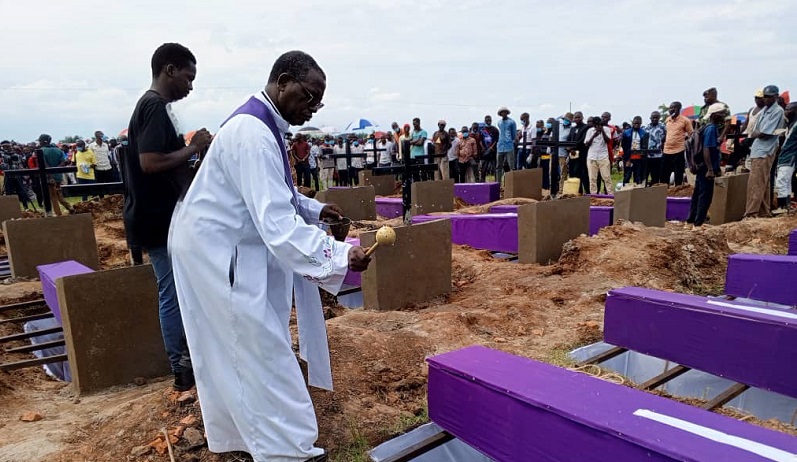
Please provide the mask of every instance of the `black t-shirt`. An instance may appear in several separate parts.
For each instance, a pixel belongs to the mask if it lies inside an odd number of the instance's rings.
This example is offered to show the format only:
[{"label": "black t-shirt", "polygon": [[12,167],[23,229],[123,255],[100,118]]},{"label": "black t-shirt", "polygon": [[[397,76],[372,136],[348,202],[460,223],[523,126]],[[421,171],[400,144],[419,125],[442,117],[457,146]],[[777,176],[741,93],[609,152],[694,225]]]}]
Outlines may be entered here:
[{"label": "black t-shirt", "polygon": [[145,174],[141,169],[139,155],[147,152],[167,154],[179,150],[186,146],[182,135],[178,135],[166,109],[167,102],[156,91],[148,90],[139,100],[129,122],[128,132],[129,144],[127,152],[122,156],[125,195],[123,216],[129,245],[147,248],[161,247],[166,245],[171,217],[177,202],[182,196],[190,183],[191,176],[189,167],[187,162],[174,169],[163,172]]}]

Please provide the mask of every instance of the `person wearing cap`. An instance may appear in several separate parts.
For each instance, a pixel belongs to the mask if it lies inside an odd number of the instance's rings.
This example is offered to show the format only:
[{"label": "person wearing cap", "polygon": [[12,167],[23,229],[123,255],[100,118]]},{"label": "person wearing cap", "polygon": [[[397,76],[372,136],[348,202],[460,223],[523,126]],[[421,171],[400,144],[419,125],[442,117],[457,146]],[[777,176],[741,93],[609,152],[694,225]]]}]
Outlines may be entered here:
[{"label": "person wearing cap", "polygon": [[503,106],[498,110],[498,114],[501,119],[497,122],[499,135],[497,147],[496,181],[501,184],[506,166],[510,172],[515,166],[515,160],[514,141],[516,137],[517,129],[516,123],[513,119],[509,118],[510,111],[507,107]]},{"label": "person wearing cap", "polygon": [[448,132],[446,129],[446,121],[442,119],[438,121],[438,131],[434,132],[432,139],[434,146],[435,160],[438,164],[438,170],[443,180],[450,178],[450,170],[447,157],[447,154],[451,146],[451,140]]},{"label": "person wearing cap", "polygon": [[723,105],[727,114],[724,120],[717,126],[720,134],[720,144],[725,138],[730,125],[731,117],[730,107],[725,103],[717,100],[718,94],[716,87],[711,87],[703,92],[704,104],[701,108],[698,119],[698,129],[710,123],[707,113],[709,107],[715,103],[719,103]]},{"label": "person wearing cap", "polygon": [[779,93],[778,87],[774,85],[768,85],[763,90],[763,99],[765,106],[759,114],[749,137],[754,140],[751,147],[750,158],[750,177],[748,181],[745,215],[746,218],[771,216],[770,211],[770,172],[777,152],[780,132],[785,125],[784,110],[780,105],[776,104]]},{"label": "person wearing cap", "polygon": [[690,211],[686,221],[687,226],[699,227],[704,224],[713,198],[714,184],[714,177],[721,175],[719,145],[720,147],[718,124],[722,122],[727,114],[727,110],[722,103],[714,103],[707,109],[706,113],[709,123],[700,131],[702,151],[693,154],[693,158],[688,159],[690,171],[695,175],[695,183],[690,205]]},{"label": "person wearing cap", "polygon": [[787,124],[785,135],[785,139],[778,156],[776,187],[778,208],[772,211],[773,215],[778,215],[789,212],[790,208],[790,200],[792,188],[792,181],[797,163],[797,130],[793,130],[797,124],[797,102],[792,102],[787,105],[784,112]]},{"label": "person wearing cap", "polygon": [[[61,190],[61,184],[63,181],[63,174],[57,173],[47,175],[48,188],[52,207],[52,211],[55,215],[60,216],[62,212],[60,206],[62,206],[71,213],[73,212],[72,206],[65,200]],[[52,140],[49,134],[41,134],[38,141],[39,141],[46,167],[58,167],[65,165],[63,152],[59,148],[52,144]]]}]

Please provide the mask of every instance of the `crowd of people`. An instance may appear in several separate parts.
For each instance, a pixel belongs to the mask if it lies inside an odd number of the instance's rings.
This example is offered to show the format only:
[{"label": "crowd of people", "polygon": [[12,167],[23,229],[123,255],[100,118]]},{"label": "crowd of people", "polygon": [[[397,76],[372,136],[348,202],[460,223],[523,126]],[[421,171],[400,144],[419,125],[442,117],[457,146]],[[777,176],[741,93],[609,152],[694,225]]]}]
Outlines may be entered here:
[{"label": "crowd of people", "polygon": [[[508,107],[499,107],[497,124],[489,114],[483,120],[457,129],[440,120],[430,138],[418,118],[402,126],[394,121],[389,131],[361,136],[353,135],[310,139],[300,134],[289,140],[289,148],[296,173],[297,185],[318,190],[335,185],[359,184],[358,174],[362,169],[399,164],[406,149],[412,162],[439,164],[438,178],[451,178],[461,183],[495,181],[501,183],[505,172],[540,167],[543,171],[543,188],[553,199],[561,195],[568,177],[577,180],[579,193],[613,193],[617,187],[645,187],[660,184],[679,186],[688,182],[695,186],[694,211],[688,224],[703,225],[711,202],[713,178],[729,172],[751,172],[745,217],[753,217],[784,213],[789,210],[791,196],[797,189],[794,177],[796,140],[789,136],[794,122],[795,106],[772,84],[754,93],[754,106],[735,124],[729,106],[718,100],[717,88],[712,87],[703,92],[704,105],[694,117],[682,116],[683,104],[673,101],[664,115],[659,110],[652,111],[646,124],[641,115],[619,125],[612,124],[612,113],[604,112],[599,116],[586,117],[581,111],[531,122],[529,113],[521,113],[519,126],[511,117]],[[770,199],[775,183],[777,187],[777,203],[771,203]],[[612,172],[622,172],[622,180],[615,185]]]},{"label": "crowd of people", "polygon": [[[50,134],[41,134],[36,142],[20,143],[13,141],[3,140],[0,144],[0,171],[38,168],[38,158],[34,153],[40,148],[47,167],[76,166],[76,172],[48,175],[48,190],[53,206],[53,213],[60,215],[60,205],[71,212],[72,207],[64,198],[61,192],[61,185],[121,182],[119,163],[121,151],[127,143],[127,136],[109,140],[102,131],[96,131],[93,139],[78,139],[74,142],[66,142],[54,143]],[[35,176],[27,175],[4,176],[3,193],[7,195],[17,195],[24,208],[30,210],[44,209],[44,191]],[[82,200],[87,200],[88,196],[83,196]]]}]

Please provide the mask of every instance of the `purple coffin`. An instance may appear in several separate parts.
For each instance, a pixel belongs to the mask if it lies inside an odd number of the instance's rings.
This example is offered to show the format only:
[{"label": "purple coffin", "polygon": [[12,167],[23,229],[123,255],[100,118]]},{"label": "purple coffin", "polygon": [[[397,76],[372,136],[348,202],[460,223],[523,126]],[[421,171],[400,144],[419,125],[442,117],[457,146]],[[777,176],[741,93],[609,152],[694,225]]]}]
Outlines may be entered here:
[{"label": "purple coffin", "polygon": [[688,217],[690,209],[691,201],[691,197],[667,197],[666,220],[673,221],[686,221]]},{"label": "purple coffin", "polygon": [[[361,287],[361,273],[359,272],[348,271],[344,279],[343,284],[352,286]],[[345,242],[350,244],[354,246],[359,246],[360,242],[359,238],[346,237]]]},{"label": "purple coffin", "polygon": [[75,261],[74,260],[37,266],[42,286],[42,290],[45,301],[60,325],[62,321],[56,287],[56,280],[62,277],[93,272],[93,270]]},{"label": "purple coffin", "polygon": [[500,252],[517,253],[518,249],[518,221],[516,213],[506,213],[500,214],[491,213],[487,214],[458,214],[438,216],[432,215],[420,215],[412,217],[413,224],[443,219],[451,220],[452,243],[460,245],[467,245],[476,249],[480,249]]},{"label": "purple coffin", "polygon": [[789,234],[788,247],[788,255],[792,255],[793,256],[797,255],[797,229],[795,229]]},{"label": "purple coffin", "polygon": [[376,211],[377,215],[390,219],[400,217],[403,215],[402,198],[384,197],[376,197],[375,201]]},{"label": "purple coffin", "polygon": [[[475,346],[429,358],[428,409],[431,420],[450,433],[497,462],[535,461],[558,462],[656,462],[671,461],[716,462],[759,462],[786,461],[797,449],[797,438],[587,375],[479,346]],[[736,439],[715,441],[705,435],[718,432]]]},{"label": "purple coffin", "polygon": [[[590,235],[595,235],[604,227],[611,226],[613,222],[613,207],[609,206],[590,206]],[[490,213],[517,213],[518,205],[497,205],[490,208]]]},{"label": "purple coffin", "polygon": [[725,293],[732,296],[746,298],[791,306],[797,306],[797,256],[768,255],[737,254],[729,256],[726,276]]},{"label": "purple coffin", "polygon": [[496,201],[500,199],[500,187],[498,182],[488,182],[486,183],[456,183],[454,187],[454,195],[470,205],[480,205]]},{"label": "purple coffin", "polygon": [[797,375],[792,368],[783,366],[797,364],[797,311],[746,305],[738,302],[638,288],[628,287],[610,291],[605,304],[604,339],[608,343],[653,356],[745,384],[797,398]]}]

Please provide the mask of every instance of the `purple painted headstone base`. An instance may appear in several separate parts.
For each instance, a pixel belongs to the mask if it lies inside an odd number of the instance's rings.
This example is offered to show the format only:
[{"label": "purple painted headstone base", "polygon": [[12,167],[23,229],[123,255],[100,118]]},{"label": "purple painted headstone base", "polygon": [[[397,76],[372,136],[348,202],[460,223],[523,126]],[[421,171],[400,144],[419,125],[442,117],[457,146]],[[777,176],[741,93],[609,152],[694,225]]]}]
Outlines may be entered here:
[{"label": "purple painted headstone base", "polygon": [[[590,236],[595,235],[604,227],[611,226],[613,222],[613,207],[609,206],[590,206]],[[497,205],[490,208],[490,213],[517,213],[518,205]]]},{"label": "purple painted headstone base", "polygon": [[757,300],[791,306],[797,306],[797,256],[736,254],[729,256],[726,276],[725,293],[732,296]]},{"label": "purple painted headstone base", "polygon": [[500,199],[500,185],[496,182],[489,182],[487,183],[456,183],[454,187],[454,195],[470,205],[478,205],[485,204],[496,201]]},{"label": "purple painted headstone base", "polygon": [[412,218],[413,224],[443,219],[450,219],[452,229],[452,243],[460,245],[467,245],[477,249],[511,253],[518,253],[518,222],[516,213],[490,213],[485,214],[419,215]]},{"label": "purple painted headstone base", "polygon": [[403,214],[402,198],[382,197],[376,197],[375,202],[377,216],[378,215],[389,219],[401,217]]},{"label": "purple painted headstone base", "polygon": [[[496,461],[524,461],[637,462],[641,461],[762,462],[775,460],[758,455],[749,449],[754,442],[788,454],[797,452],[797,438],[583,374],[479,346],[475,346],[429,358],[428,407],[431,420],[450,433]],[[719,432],[736,437],[737,446],[705,437],[705,431]],[[683,424],[693,425],[684,429]]]},{"label": "purple painted headstone base", "polygon": [[57,320],[59,324],[63,324],[59,306],[56,285],[56,280],[62,277],[93,272],[93,270],[73,260],[37,266],[41,281],[43,294],[45,301]]},{"label": "purple painted headstone base", "polygon": [[691,197],[668,197],[667,200],[666,219],[670,221],[686,221],[688,217],[690,209],[691,201]]},{"label": "purple painted headstone base", "polygon": [[797,229],[795,229],[789,234],[788,243],[788,255],[792,255],[793,256],[797,255]]}]

